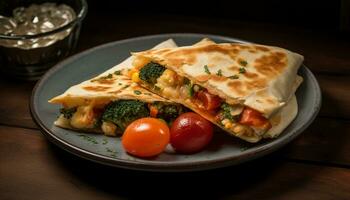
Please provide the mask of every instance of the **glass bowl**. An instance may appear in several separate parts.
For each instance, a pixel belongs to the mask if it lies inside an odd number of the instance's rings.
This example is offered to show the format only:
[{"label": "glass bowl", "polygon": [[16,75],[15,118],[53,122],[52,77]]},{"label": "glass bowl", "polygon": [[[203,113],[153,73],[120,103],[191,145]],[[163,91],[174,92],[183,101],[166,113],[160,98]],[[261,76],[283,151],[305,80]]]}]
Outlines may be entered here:
[{"label": "glass bowl", "polygon": [[[33,4],[54,3],[58,5],[65,4],[71,7],[74,11],[76,15],[75,19],[65,25],[47,32],[30,35],[0,34],[0,70],[5,74],[18,79],[31,80],[37,80],[51,67],[64,58],[71,54],[75,48],[78,40],[82,22],[87,12],[87,4],[85,0],[13,0],[9,1],[4,1],[0,2],[0,15],[8,17],[12,16],[12,12],[15,8],[22,7],[27,7]],[[47,41],[44,43],[40,43],[43,45],[34,45],[27,47],[15,44],[35,44],[38,41]],[[0,26],[5,26],[5,24],[0,21]]]}]

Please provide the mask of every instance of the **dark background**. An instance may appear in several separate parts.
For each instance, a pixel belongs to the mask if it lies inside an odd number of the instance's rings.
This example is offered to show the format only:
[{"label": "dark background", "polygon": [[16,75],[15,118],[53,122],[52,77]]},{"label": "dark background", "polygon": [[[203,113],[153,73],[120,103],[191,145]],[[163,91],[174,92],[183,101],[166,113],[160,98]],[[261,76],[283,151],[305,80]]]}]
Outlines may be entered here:
[{"label": "dark background", "polygon": [[[286,1],[280,0],[266,0],[256,1],[248,0],[244,1],[226,0],[197,1],[185,0],[156,1],[146,0],[110,1],[105,1],[87,0],[89,5],[89,13],[87,19],[88,22],[97,16],[104,16],[112,18],[117,21],[132,17],[139,17],[144,18],[151,17],[155,17],[155,20],[162,20],[160,16],[165,15],[178,17],[205,18],[210,18],[216,20],[229,20],[247,22],[280,24],[313,29],[331,31],[342,31],[347,28],[341,23],[345,23],[349,18],[349,1],[347,0],[304,1],[300,0],[290,0]],[[171,26],[171,20],[168,25]],[[160,18],[156,18],[158,15]]]}]

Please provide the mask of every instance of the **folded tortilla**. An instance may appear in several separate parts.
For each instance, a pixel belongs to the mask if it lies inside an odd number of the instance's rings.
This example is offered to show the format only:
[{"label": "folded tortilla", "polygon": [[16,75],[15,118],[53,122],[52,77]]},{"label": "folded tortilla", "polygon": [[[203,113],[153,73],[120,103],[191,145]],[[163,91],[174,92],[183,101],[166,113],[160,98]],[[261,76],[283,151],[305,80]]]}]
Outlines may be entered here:
[{"label": "folded tortilla", "polygon": [[[135,57],[133,64],[133,71],[140,74],[142,68],[151,63],[163,66],[166,69],[154,85],[142,79],[139,83],[150,90],[164,97],[176,102],[183,104],[233,135],[250,142],[256,142],[265,137],[269,138],[278,136],[283,130],[294,118],[297,112],[297,106],[294,94],[296,90],[302,81],[301,77],[296,74],[303,60],[303,56],[293,52],[277,47],[252,44],[224,43],[218,44],[208,39],[205,39],[194,45],[181,47],[156,49],[133,53]],[[230,106],[232,116],[235,120],[217,120],[219,113],[214,113],[204,109],[196,103],[194,99],[185,92],[188,87],[188,80],[191,86],[196,85],[204,89],[212,95],[218,96],[222,101]],[[240,124],[238,119],[245,108],[249,108],[259,112],[265,118],[270,122],[272,128],[265,126],[264,128]],[[293,110],[289,117],[284,113],[287,111]]]},{"label": "folded tortilla", "polygon": [[[101,127],[96,125],[97,119],[96,110],[100,112],[111,102],[119,100],[135,100],[151,104],[158,103],[170,105],[175,105],[175,103],[149,91],[141,87],[137,84],[131,81],[128,77],[124,75],[132,66],[133,55],[126,60],[103,73],[91,79],[71,87],[62,94],[51,99],[49,102],[55,104],[61,104],[66,110],[73,109],[74,112],[68,117],[63,114],[61,114],[54,124],[60,127],[69,129],[80,130],[99,133],[104,132],[104,134],[113,136],[117,132],[113,131],[106,131]],[[162,42],[153,48],[165,48],[176,47],[176,45],[172,39]],[[110,124],[108,125],[112,126],[114,125]]]}]

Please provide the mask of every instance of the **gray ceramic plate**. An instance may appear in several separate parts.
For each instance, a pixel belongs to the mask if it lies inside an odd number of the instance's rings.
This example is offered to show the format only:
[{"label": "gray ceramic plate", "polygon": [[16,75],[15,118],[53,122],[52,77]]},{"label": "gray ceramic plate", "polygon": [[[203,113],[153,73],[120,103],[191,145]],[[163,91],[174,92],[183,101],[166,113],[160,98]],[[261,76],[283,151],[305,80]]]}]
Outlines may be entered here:
[{"label": "gray ceramic plate", "polygon": [[110,43],[96,47],[76,55],[58,64],[45,74],[35,87],[32,94],[30,107],[33,118],[41,129],[44,135],[51,141],[60,147],[74,154],[86,159],[108,165],[132,169],[154,171],[188,171],[201,170],[226,166],[236,164],[265,155],[281,147],[289,142],[299,135],[314,119],[320,109],[321,101],[321,95],[319,86],[313,74],[303,65],[298,73],[304,78],[304,82],[297,91],[297,95],[299,111],[298,116],[282,134],[277,139],[264,141],[257,144],[250,144],[222,133],[215,134],[215,136],[209,147],[199,153],[191,155],[185,155],[170,153],[164,153],[150,160],[141,159],[133,157],[125,153],[121,145],[120,138],[113,138],[94,134],[80,133],[63,129],[53,126],[53,123],[58,115],[59,106],[52,105],[47,102],[50,98],[62,93],[69,87],[94,76],[106,70],[119,63],[129,56],[129,51],[139,51],[148,49],[167,39],[172,38],[176,41],[179,46],[186,45],[190,45],[198,41],[204,37],[208,37],[217,42],[247,42],[237,39],[213,35],[191,34],[167,34],[163,35],[158,35],[134,38]]}]

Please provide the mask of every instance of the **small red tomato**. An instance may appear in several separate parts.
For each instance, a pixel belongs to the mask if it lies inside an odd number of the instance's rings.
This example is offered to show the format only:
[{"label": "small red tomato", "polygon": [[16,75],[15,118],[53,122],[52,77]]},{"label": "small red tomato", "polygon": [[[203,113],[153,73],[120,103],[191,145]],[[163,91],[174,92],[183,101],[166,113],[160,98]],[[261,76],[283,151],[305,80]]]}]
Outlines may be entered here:
[{"label": "small red tomato", "polygon": [[203,107],[207,110],[212,110],[218,108],[221,104],[222,101],[220,97],[216,95],[213,95],[207,92],[208,91],[201,91],[197,92],[196,97],[197,95],[198,100],[202,103]]},{"label": "small red tomato", "polygon": [[135,121],[130,124],[126,129],[122,137],[122,144],[125,150],[129,153],[135,156],[142,157],[149,157],[157,155],[161,153],[165,148],[169,142],[170,138],[170,134],[168,126],[160,120],[155,118],[151,118],[142,118]]},{"label": "small red tomato", "polygon": [[213,134],[213,125],[208,121],[199,115],[193,112],[189,112],[181,115],[174,121],[171,127],[170,132],[170,142],[173,147],[177,152],[184,153],[194,153],[199,151],[203,149],[207,145],[208,145],[212,138]]}]

